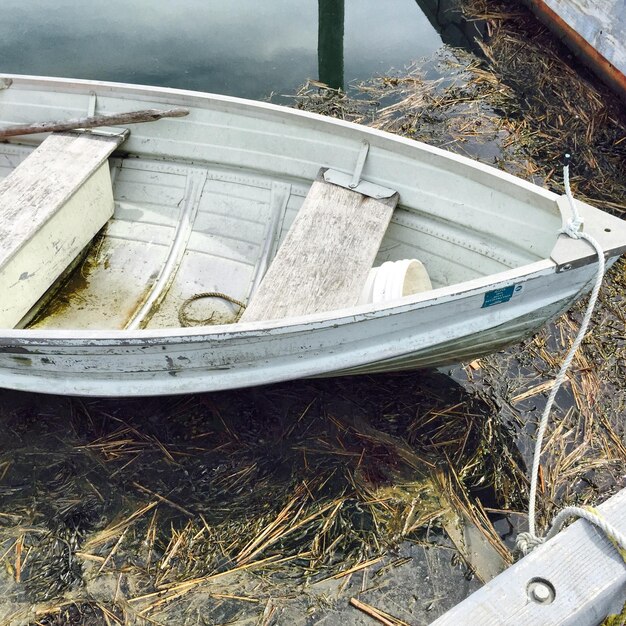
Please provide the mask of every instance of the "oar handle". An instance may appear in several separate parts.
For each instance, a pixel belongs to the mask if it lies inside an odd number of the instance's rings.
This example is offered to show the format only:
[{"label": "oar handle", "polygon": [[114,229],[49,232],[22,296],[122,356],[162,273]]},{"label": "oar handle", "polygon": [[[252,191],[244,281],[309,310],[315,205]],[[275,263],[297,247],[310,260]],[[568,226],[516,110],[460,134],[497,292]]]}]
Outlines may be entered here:
[{"label": "oar handle", "polygon": [[16,125],[0,129],[0,140],[15,136],[48,132],[59,132],[80,129],[85,129],[106,126],[150,122],[169,117],[182,117],[189,114],[189,109],[177,107],[165,110],[155,109],[150,109],[119,113],[94,115],[86,117],[69,119],[60,121],[53,121]]}]

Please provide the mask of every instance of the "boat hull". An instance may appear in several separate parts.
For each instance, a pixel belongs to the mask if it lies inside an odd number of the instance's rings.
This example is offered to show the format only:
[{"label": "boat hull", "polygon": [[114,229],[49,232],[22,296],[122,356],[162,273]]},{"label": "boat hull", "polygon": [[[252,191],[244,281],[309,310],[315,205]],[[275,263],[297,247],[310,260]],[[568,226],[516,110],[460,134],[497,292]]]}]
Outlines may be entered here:
[{"label": "boat hull", "polygon": [[[598,268],[590,245],[558,234],[571,215],[563,197],[470,159],[383,132],[282,107],[207,94],[99,82],[12,76],[0,83],[0,116],[5,124],[32,123],[44,115],[52,119],[74,117],[87,107],[106,113],[176,105],[190,109],[187,117],[134,126],[122,152],[111,160],[116,208],[101,245],[95,246],[94,272],[86,261],[79,269],[77,290],[52,301],[68,304],[40,318],[28,318],[25,327],[0,331],[0,386],[27,391],[90,396],[141,396],[191,393],[254,386],[299,378],[440,366],[481,355],[522,339],[568,307],[589,288]],[[397,191],[401,197],[374,264],[417,257],[429,268],[434,290],[392,301],[278,320],[181,328],[178,314],[187,298],[208,291],[226,292],[238,300],[248,300],[294,220],[321,166],[349,175],[360,157],[364,140],[370,145],[362,180]],[[626,249],[626,229],[620,220],[579,202],[587,231],[599,241],[611,263]],[[157,313],[146,327],[126,325],[152,288],[149,283],[169,266],[179,243],[182,252]],[[6,176],[43,138],[1,145],[0,176]],[[179,224],[194,224],[180,242]]]},{"label": "boat hull", "polygon": [[[250,324],[247,330],[203,334],[198,332],[176,337],[154,334],[140,341],[114,332],[107,337],[75,336],[4,340],[0,349],[0,386],[28,391],[93,396],[168,395],[246,387],[305,377],[391,371],[439,366],[483,355],[526,337],[566,309],[588,288],[594,276],[596,265],[592,264],[559,275],[545,263],[526,276],[488,282],[481,288],[388,307],[373,314],[356,309],[350,314],[322,320],[302,321],[295,325],[271,324],[259,329]],[[512,287],[517,291],[509,300],[485,306],[493,292]]]}]

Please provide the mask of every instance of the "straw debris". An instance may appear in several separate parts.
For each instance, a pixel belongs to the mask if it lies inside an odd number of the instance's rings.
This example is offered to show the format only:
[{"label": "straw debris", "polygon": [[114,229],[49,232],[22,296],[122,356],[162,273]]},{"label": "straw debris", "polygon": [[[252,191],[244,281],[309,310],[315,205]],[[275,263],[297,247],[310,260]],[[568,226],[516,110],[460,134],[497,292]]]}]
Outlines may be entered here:
[{"label": "straw debris", "polygon": [[[478,395],[470,396],[444,375],[425,374],[293,383],[249,391],[138,402],[66,400],[48,408],[45,424],[35,425],[21,420],[33,397],[5,392],[3,426],[16,432],[16,443],[0,454],[0,463],[10,463],[4,482],[11,498],[3,498],[0,537],[5,568],[11,566],[12,583],[5,579],[13,612],[4,613],[4,624],[25,623],[26,603],[44,611],[55,598],[59,605],[45,619],[82,610],[125,623],[168,619],[195,606],[232,616],[260,610],[277,589],[318,588],[312,597],[300,594],[289,602],[315,604],[329,584],[335,591],[371,570],[383,578],[395,569],[393,561],[409,562],[411,558],[386,556],[409,542],[422,544],[426,531],[442,542],[445,524],[458,522],[458,511],[489,534],[490,522],[477,518],[466,492],[496,470],[482,442],[487,427],[491,438],[509,437],[490,417],[493,408]],[[20,482],[25,462],[31,466],[32,489]],[[15,584],[19,544],[20,584]]]}]

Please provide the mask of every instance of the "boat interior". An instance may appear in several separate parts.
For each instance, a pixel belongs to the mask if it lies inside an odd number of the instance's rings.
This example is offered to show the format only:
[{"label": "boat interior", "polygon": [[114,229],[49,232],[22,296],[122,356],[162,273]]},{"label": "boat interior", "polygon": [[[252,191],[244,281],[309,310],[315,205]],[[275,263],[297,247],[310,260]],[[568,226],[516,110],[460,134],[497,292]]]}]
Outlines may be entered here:
[{"label": "boat interior", "polygon": [[[236,302],[247,303],[253,297],[310,190],[313,181],[262,168],[160,157],[126,151],[124,144],[107,159],[114,206],[112,216],[104,220],[86,246],[67,261],[67,266],[13,327],[47,329],[117,329],[166,328],[184,325],[230,324],[238,321],[242,309]],[[374,265],[405,259],[418,259],[424,264],[434,290],[533,263],[548,257],[561,221],[557,210],[550,218],[554,235],[528,244],[515,237],[514,228],[525,229],[527,217],[507,216],[507,236],[486,232],[472,219],[471,208],[428,189],[439,181],[426,178],[415,183],[424,190],[421,205],[404,197],[402,193],[378,249]],[[7,179],[34,151],[33,141],[0,143],[0,178]],[[485,194],[481,219],[500,220],[501,205]],[[224,294],[227,298],[208,296],[202,294]],[[324,252],[332,257],[333,249]]]}]

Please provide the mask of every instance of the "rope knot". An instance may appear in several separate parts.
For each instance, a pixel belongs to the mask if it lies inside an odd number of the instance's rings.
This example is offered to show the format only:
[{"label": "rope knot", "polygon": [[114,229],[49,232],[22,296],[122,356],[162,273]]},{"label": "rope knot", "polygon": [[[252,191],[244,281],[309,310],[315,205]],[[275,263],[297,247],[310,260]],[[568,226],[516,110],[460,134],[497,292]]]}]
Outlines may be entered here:
[{"label": "rope knot", "polygon": [[539,537],[530,532],[522,532],[517,536],[516,541],[516,546],[519,551],[524,555],[528,554],[538,546],[545,542],[545,538]]},{"label": "rope knot", "polygon": [[574,239],[581,239],[581,229],[584,223],[583,219],[579,217],[575,217],[577,218],[569,220],[566,224],[559,232],[565,234]]}]

